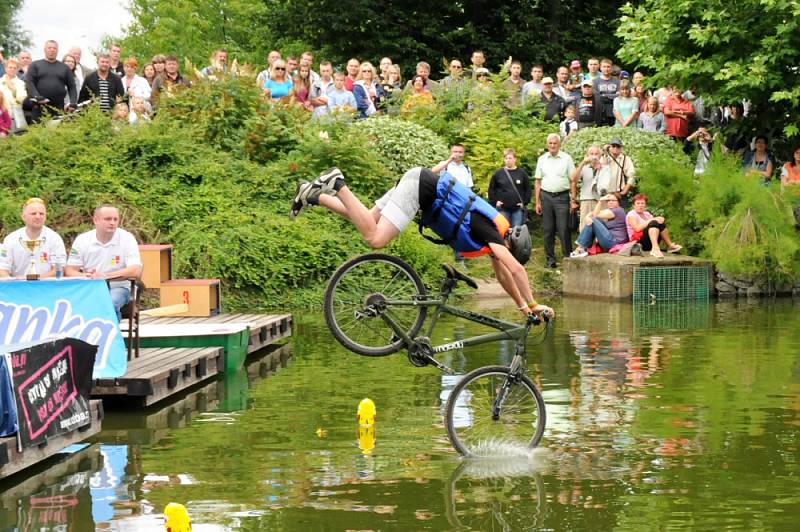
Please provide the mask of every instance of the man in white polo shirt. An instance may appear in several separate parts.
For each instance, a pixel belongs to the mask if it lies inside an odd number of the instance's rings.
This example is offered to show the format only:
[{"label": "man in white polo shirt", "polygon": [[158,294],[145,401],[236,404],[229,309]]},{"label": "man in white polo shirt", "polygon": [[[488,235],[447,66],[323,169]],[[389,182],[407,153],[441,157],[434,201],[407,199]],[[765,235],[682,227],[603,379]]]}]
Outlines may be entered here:
[{"label": "man in white polo shirt", "polygon": [[570,179],[575,169],[574,162],[570,155],[560,150],[561,141],[558,134],[550,134],[547,138],[547,145],[548,151],[539,157],[535,172],[535,207],[536,213],[542,216],[542,224],[547,267],[556,268],[555,245],[555,235],[558,234],[561,244],[563,257],[569,257],[572,251],[571,234],[568,221],[570,210],[578,209],[577,196],[577,184]]},{"label": "man in white polo shirt", "polygon": [[463,161],[465,153],[465,149],[463,145],[454,143],[451,147],[450,157],[431,168],[431,171],[438,175],[442,175],[445,170],[459,182],[469,188],[473,187],[473,180],[471,170],[467,163]]},{"label": "man in white polo shirt", "polygon": [[66,256],[64,243],[60,236],[52,230],[44,225],[46,220],[46,207],[44,201],[40,198],[33,197],[28,199],[23,205],[21,216],[25,226],[9,234],[4,240],[0,250],[0,278],[12,277],[17,278],[24,278],[30,265],[30,250],[23,244],[23,240],[42,240],[34,258],[37,271],[41,278],[53,277],[55,273],[55,260],[64,260]]},{"label": "man in white polo shirt", "polygon": [[70,251],[65,274],[71,276],[110,280],[109,288],[118,319],[120,318],[120,309],[127,304],[130,298],[130,278],[140,278],[142,271],[142,264],[136,239],[131,233],[119,227],[120,219],[118,209],[112,205],[104,204],[96,209],[93,216],[94,230],[81,234],[76,238]]}]

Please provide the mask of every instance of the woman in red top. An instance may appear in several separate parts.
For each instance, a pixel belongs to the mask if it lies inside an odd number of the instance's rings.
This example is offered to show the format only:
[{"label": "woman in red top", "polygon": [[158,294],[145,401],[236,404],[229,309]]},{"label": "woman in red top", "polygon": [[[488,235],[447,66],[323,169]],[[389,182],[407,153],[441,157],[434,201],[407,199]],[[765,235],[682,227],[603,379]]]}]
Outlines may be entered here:
[{"label": "woman in red top", "polygon": [[689,122],[695,113],[692,103],[684,98],[679,89],[675,88],[671,97],[667,98],[666,102],[663,107],[663,113],[666,118],[666,134],[678,141],[682,141],[689,135]]},{"label": "woman in red top", "polygon": [[800,184],[800,145],[798,145],[793,154],[793,160],[784,164],[781,171],[781,183],[783,186],[790,185],[796,185]]},{"label": "woman in red top", "polygon": [[681,245],[671,241],[664,216],[654,216],[646,210],[648,197],[643,194],[638,194],[634,197],[633,208],[626,216],[627,231],[630,240],[639,240],[643,251],[650,251],[650,255],[657,258],[663,258],[663,254],[660,249],[659,242],[663,240],[669,253],[675,253],[682,249]]}]

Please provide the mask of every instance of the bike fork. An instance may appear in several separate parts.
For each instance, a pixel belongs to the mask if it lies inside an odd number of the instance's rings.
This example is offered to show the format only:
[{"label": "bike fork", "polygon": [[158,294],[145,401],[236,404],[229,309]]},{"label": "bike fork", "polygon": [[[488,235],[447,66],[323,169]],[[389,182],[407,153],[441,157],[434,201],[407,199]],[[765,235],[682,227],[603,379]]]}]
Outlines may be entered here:
[{"label": "bike fork", "polygon": [[517,352],[513,359],[509,369],[509,373],[499,389],[492,407],[492,421],[498,421],[500,417],[500,412],[505,401],[512,386],[516,385],[519,379],[519,375],[523,370],[522,366],[523,356]]}]

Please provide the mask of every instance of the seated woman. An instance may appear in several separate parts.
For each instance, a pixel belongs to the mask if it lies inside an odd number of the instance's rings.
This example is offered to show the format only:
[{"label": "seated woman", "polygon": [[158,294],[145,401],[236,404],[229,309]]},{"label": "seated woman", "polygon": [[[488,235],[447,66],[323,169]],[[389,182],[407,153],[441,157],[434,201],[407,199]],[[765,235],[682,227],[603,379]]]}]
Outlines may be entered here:
[{"label": "seated woman", "polygon": [[628,241],[627,224],[624,210],[620,206],[620,193],[608,193],[600,199],[593,211],[586,215],[583,228],[577,239],[577,248],[571,253],[570,257],[583,257],[588,255],[588,249],[596,239],[599,245],[604,251],[608,251],[616,245],[623,244]]},{"label": "seated woman", "polygon": [[663,240],[667,246],[667,252],[674,253],[681,250],[682,246],[671,241],[666,225],[664,217],[660,216],[655,217],[646,210],[648,196],[638,193],[634,198],[634,208],[626,216],[627,231],[629,240],[639,240],[643,251],[650,251],[650,256],[664,258],[659,246],[659,241]]},{"label": "seated woman", "polygon": [[771,178],[774,170],[775,165],[774,158],[767,148],[768,142],[766,137],[760,135],[756,137],[754,144],[754,150],[746,154],[743,160],[743,165],[745,173],[760,176],[764,183],[767,184]]}]

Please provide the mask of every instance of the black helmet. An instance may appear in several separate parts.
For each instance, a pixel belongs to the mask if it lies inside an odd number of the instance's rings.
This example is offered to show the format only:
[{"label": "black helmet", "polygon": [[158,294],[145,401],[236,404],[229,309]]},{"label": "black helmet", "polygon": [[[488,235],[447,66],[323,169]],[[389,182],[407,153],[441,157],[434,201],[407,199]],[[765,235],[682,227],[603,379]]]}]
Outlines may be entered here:
[{"label": "black helmet", "polygon": [[506,235],[506,240],[509,246],[511,253],[520,264],[524,265],[529,261],[532,251],[532,245],[529,231],[527,225],[511,226]]}]

